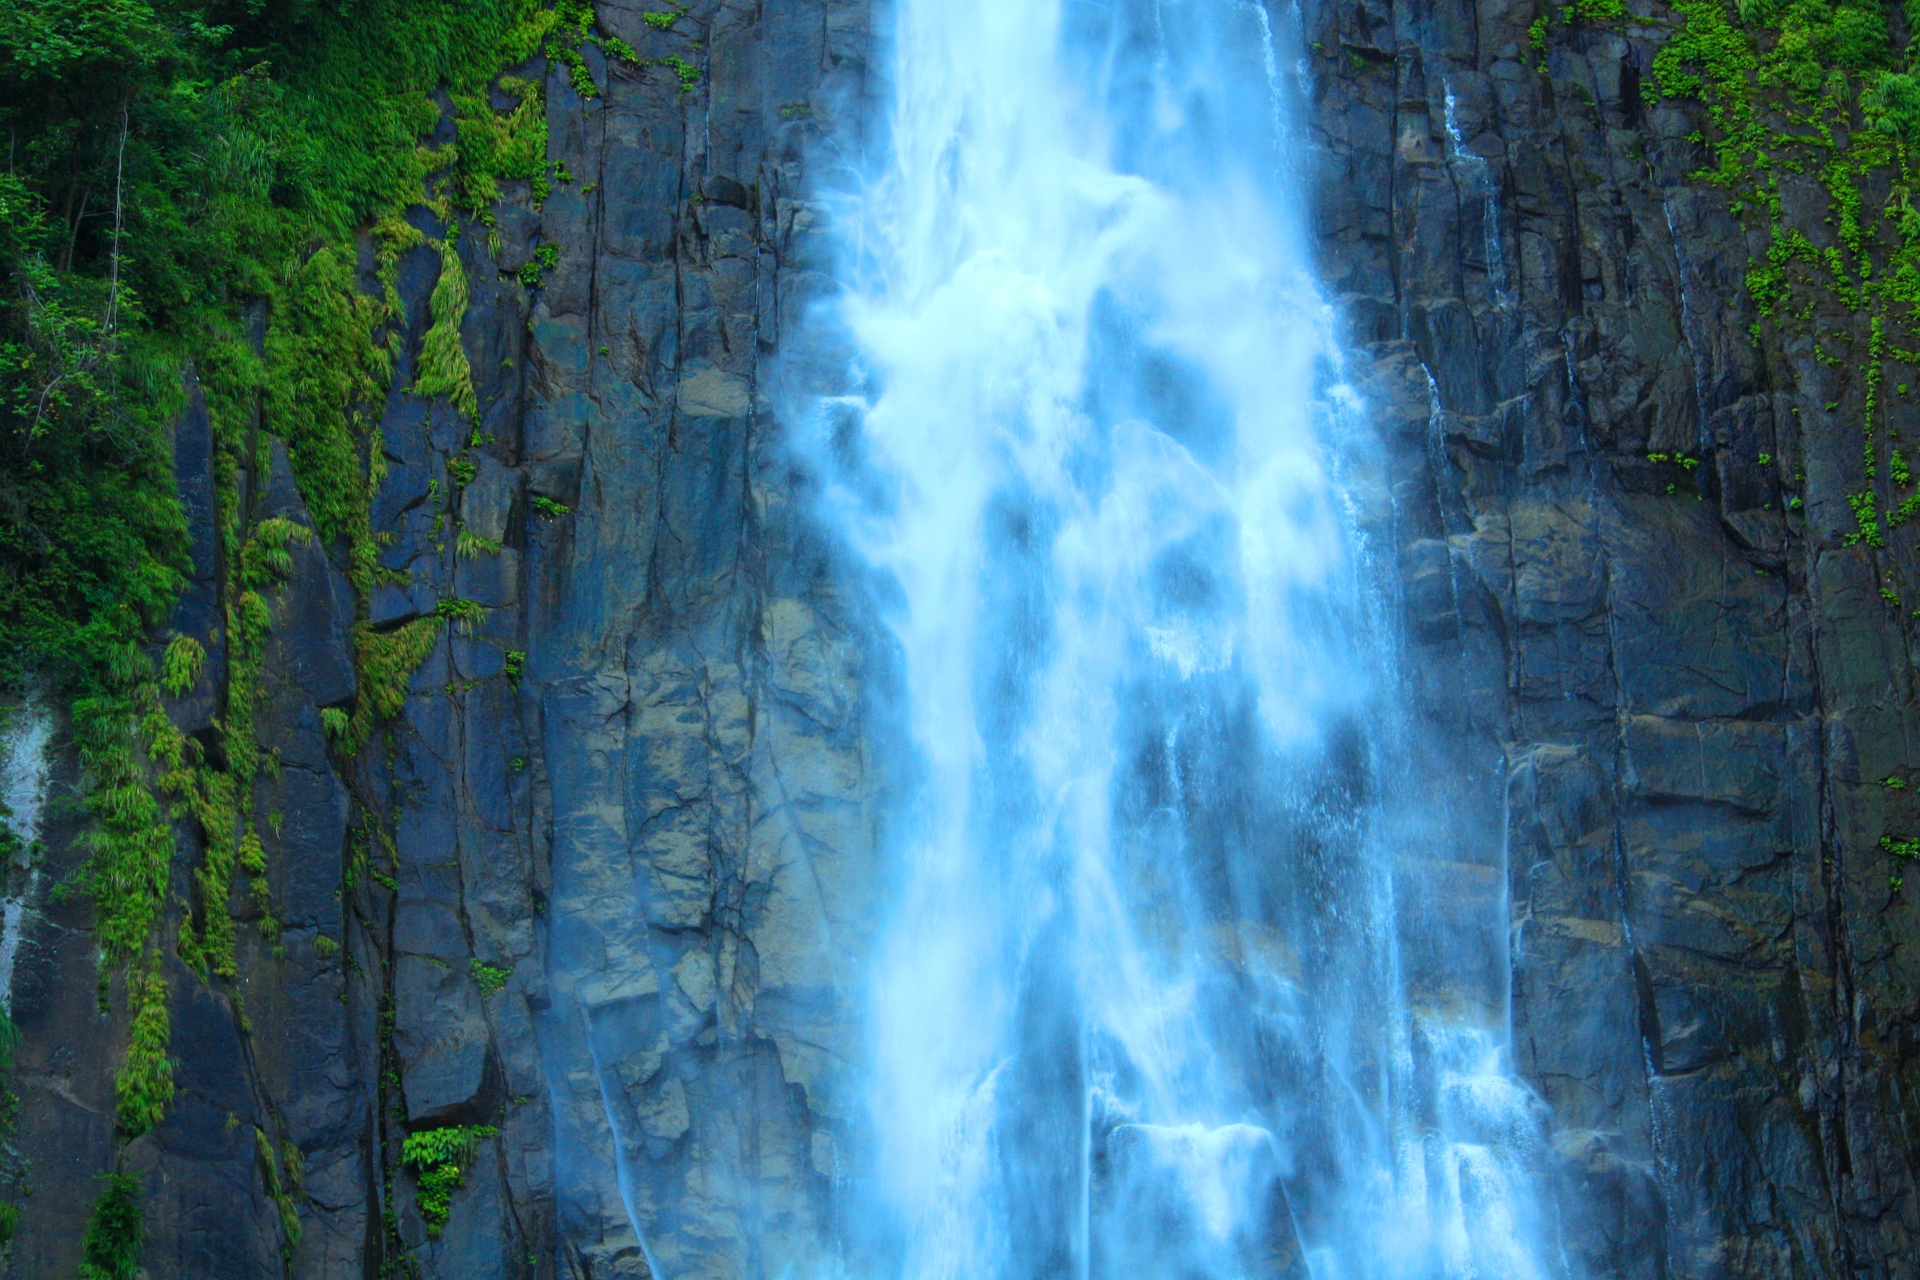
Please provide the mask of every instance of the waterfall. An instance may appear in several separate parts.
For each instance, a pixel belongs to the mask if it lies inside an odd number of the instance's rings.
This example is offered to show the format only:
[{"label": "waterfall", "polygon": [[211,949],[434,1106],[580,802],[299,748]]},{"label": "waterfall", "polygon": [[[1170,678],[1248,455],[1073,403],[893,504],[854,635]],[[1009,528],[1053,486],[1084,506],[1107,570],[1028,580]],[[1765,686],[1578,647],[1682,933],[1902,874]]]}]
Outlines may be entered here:
[{"label": "waterfall", "polygon": [[897,0],[884,164],[840,210],[844,289],[831,318],[856,350],[850,394],[821,405],[796,442],[822,480],[820,507],[893,634],[909,778],[891,825],[867,1032],[864,1127],[837,1191],[851,1272],[911,1280],[1293,1276],[1323,1279],[1559,1275],[1542,1188],[1544,1116],[1507,1067],[1505,867],[1452,849],[1452,832],[1404,698],[1380,453],[1311,275],[1302,210],[1310,170],[1284,65],[1299,65],[1298,30],[1248,0]]}]

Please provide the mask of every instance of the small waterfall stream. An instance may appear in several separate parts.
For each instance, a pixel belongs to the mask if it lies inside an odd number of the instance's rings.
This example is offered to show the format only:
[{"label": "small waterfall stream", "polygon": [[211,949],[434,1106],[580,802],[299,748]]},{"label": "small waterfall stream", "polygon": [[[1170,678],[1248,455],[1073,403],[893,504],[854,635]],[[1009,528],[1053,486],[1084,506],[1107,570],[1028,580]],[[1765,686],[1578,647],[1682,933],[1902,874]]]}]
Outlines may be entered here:
[{"label": "small waterfall stream", "polygon": [[913,782],[895,820],[870,1008],[866,1135],[839,1190],[854,1272],[912,1280],[1289,1276],[1326,1280],[1560,1275],[1540,1188],[1543,1116],[1507,1071],[1505,868],[1459,859],[1406,771],[1420,767],[1400,689],[1389,549],[1371,546],[1355,488],[1379,461],[1364,407],[1346,387],[1304,247],[1305,150],[1294,129],[1294,18],[1243,0],[898,0],[887,164],[840,218],[848,284],[839,317],[858,352],[855,394],[823,408],[807,448],[826,481],[822,510],[875,582],[896,641]]}]

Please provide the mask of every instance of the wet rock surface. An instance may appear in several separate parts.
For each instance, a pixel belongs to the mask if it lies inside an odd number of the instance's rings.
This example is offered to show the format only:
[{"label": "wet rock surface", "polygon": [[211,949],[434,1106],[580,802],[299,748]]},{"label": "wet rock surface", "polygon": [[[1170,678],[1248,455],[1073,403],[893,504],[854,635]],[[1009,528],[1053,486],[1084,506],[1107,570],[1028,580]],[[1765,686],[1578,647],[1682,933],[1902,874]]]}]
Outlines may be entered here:
[{"label": "wet rock surface", "polygon": [[[1910,1274],[1920,1203],[1915,1197],[1913,904],[1888,890],[1893,864],[1878,842],[1914,820],[1905,792],[1879,782],[1907,776],[1911,715],[1904,609],[1910,535],[1886,553],[1850,545],[1845,492],[1861,487],[1857,392],[1842,405],[1810,352],[1768,365],[1748,337],[1747,245],[1722,196],[1687,183],[1703,160],[1685,104],[1647,105],[1639,90],[1664,31],[1636,24],[1578,33],[1541,56],[1528,46],[1529,6],[1421,4],[1310,7],[1314,97],[1310,127],[1324,164],[1316,216],[1323,275],[1352,328],[1354,377],[1383,418],[1417,689],[1430,737],[1469,757],[1500,760],[1483,785],[1506,816],[1516,1068],[1551,1106],[1562,1245],[1575,1274],[1690,1277]],[[1788,211],[1819,241],[1824,206]]]},{"label": "wet rock surface", "polygon": [[[601,4],[600,24],[648,56],[697,56],[703,79],[684,93],[669,70],[591,64],[604,96],[582,102],[558,69],[547,82],[553,152],[573,175],[537,211],[522,190],[498,211],[499,250],[460,237],[474,298],[466,323],[485,437],[464,487],[447,469],[470,427],[406,392],[439,256],[415,249],[400,264],[410,327],[381,430],[388,471],[373,506],[387,567],[409,575],[367,601],[373,627],[397,627],[453,596],[484,607],[480,622],[450,627],[415,677],[389,750],[333,751],[320,713],[359,697],[349,648],[355,605],[333,548],[302,546],[275,607],[258,734],[278,764],[258,793],[276,941],[238,877],[239,979],[217,992],[175,965],[172,1015],[178,1091],[168,1120],[129,1154],[145,1188],[149,1276],[451,1277],[771,1277],[832,1247],[830,1191],[850,1129],[841,1076],[856,1054],[853,982],[872,925],[873,853],[887,779],[875,746],[886,659],[805,513],[805,480],[780,449],[777,372],[830,264],[806,169],[857,143],[874,37],[864,0],[698,4],[672,33],[647,28],[638,5]],[[1910,661],[1890,555],[1842,543],[1860,450],[1812,359],[1769,369],[1746,337],[1745,244],[1721,197],[1691,187],[1693,116],[1640,99],[1655,33],[1586,31],[1535,67],[1525,5],[1306,5],[1317,254],[1386,451],[1359,484],[1382,571],[1398,579],[1423,750],[1462,845],[1408,897],[1412,913],[1508,895],[1516,1069],[1550,1105],[1561,1242],[1572,1274],[1621,1277],[1906,1276],[1915,1255],[1915,907],[1890,891],[1881,837],[1911,834],[1911,793],[1877,785],[1909,769]],[[10,1274],[68,1276],[111,1139],[114,1024],[98,1013],[85,903],[44,895],[30,905],[15,972],[20,1148],[32,1175]],[[208,675],[173,710],[189,730],[212,723],[222,667],[205,419],[190,411],[178,436],[196,574],[175,626],[205,641]],[[409,1130],[489,1125],[439,1236],[429,1234],[397,1145]],[[280,452],[249,508],[310,524]],[[389,884],[353,868],[381,822],[394,834]],[[59,820],[47,828],[49,884],[83,861]],[[560,255],[535,292],[514,277],[542,243]],[[198,849],[183,830],[173,888],[186,903]],[[503,550],[459,556],[452,522]],[[1802,470],[1805,512],[1784,506]]]}]

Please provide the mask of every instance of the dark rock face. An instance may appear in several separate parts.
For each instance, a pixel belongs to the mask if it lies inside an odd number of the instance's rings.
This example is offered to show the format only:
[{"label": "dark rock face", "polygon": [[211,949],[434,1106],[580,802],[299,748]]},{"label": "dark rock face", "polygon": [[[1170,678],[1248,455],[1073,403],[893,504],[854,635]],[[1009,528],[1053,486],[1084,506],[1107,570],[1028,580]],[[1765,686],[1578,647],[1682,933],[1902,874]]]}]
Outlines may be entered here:
[{"label": "dark rock face", "polygon": [[[1908,768],[1909,674],[1902,620],[1880,591],[1901,586],[1867,548],[1847,545],[1846,491],[1861,487],[1857,404],[1826,410],[1836,393],[1809,350],[1768,368],[1748,338],[1747,247],[1721,196],[1688,186],[1698,119],[1681,105],[1646,106],[1638,90],[1663,31],[1584,32],[1543,59],[1527,47],[1532,8],[1415,3],[1310,8],[1306,33],[1320,48],[1312,126],[1325,162],[1316,215],[1324,280],[1345,305],[1362,379],[1390,437],[1416,680],[1433,738],[1505,759],[1496,790],[1507,811],[1516,1066],[1553,1108],[1562,1235],[1572,1269],[1595,1276],[1910,1275],[1919,1218],[1914,1137],[1914,906],[1887,890],[1892,866],[1877,842],[1913,820],[1903,792],[1875,784]],[[1787,512],[1785,484],[1804,467],[1805,514]],[[1818,244],[1825,207],[1792,212]],[[1701,458],[1697,470],[1649,460],[1649,453]]]},{"label": "dark rock face", "polygon": [[[605,96],[583,104],[559,71],[548,82],[553,151],[574,175],[536,212],[522,192],[501,207],[498,255],[461,236],[474,298],[465,329],[487,437],[464,487],[446,469],[470,426],[406,393],[440,260],[422,248],[400,264],[410,329],[381,432],[388,468],[374,505],[387,566],[412,576],[368,601],[374,627],[398,626],[454,596],[486,607],[483,623],[451,627],[417,674],[390,752],[331,755],[320,712],[358,697],[349,646],[355,603],[330,549],[307,544],[278,596],[258,733],[278,765],[258,794],[277,947],[239,883],[240,977],[227,994],[171,969],[177,1095],[167,1122],[129,1152],[146,1190],[149,1276],[367,1277],[408,1255],[423,1277],[766,1277],[832,1250],[830,1190],[850,1129],[841,1073],[858,1054],[850,1001],[868,930],[883,773],[873,742],[881,660],[805,514],[804,482],[781,454],[771,371],[829,266],[803,162],[855,142],[873,41],[866,0],[699,4],[678,34],[650,31],[632,3],[601,4],[601,25],[653,57],[702,41],[703,82],[683,95],[669,71],[591,64]],[[1307,5],[1322,280],[1350,325],[1352,369],[1388,444],[1378,521],[1397,553],[1413,695],[1432,754],[1478,782],[1453,803],[1483,829],[1506,830],[1516,1067],[1552,1107],[1562,1242],[1571,1273],[1599,1277],[1906,1276],[1917,1255],[1914,907],[1889,892],[1880,836],[1909,834],[1913,804],[1876,781],[1907,769],[1909,655],[1884,565],[1840,539],[1860,452],[1809,352],[1770,372],[1746,338],[1745,246],[1720,197],[1689,188],[1691,116],[1639,98],[1654,33],[1582,34],[1538,72],[1525,45],[1531,7]],[[11,995],[21,1036],[19,1145],[34,1184],[9,1263],[17,1277],[70,1276],[111,1133],[115,1024],[98,1014],[85,904],[41,895],[30,903]],[[172,709],[189,730],[211,724],[223,671],[204,411],[180,427],[180,480],[195,522],[194,581],[175,626],[206,643],[209,674]],[[437,1239],[420,1216],[398,1142],[410,1129],[489,1124]],[[311,523],[278,451],[246,488],[249,511]],[[382,823],[395,834],[390,887],[354,868]],[[531,296],[512,276],[538,243],[559,247],[558,265]],[[57,821],[49,829],[49,884],[83,860]],[[197,846],[183,834],[174,891],[188,901]],[[1784,478],[1805,470],[1805,517],[1785,513]],[[449,519],[502,551],[459,556]],[[302,1230],[286,1232],[271,1187],[284,1186]],[[1493,845],[1460,857],[1502,866]]]}]

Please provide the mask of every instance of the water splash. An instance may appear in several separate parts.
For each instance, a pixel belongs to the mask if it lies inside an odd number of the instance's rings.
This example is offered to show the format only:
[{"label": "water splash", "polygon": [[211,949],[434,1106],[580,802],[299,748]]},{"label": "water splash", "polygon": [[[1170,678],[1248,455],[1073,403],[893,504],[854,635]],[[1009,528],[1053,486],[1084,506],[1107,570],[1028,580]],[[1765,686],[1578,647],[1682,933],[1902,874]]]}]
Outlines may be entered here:
[{"label": "water splash", "polygon": [[798,442],[824,480],[821,510],[873,577],[898,649],[914,799],[896,819],[887,915],[873,963],[866,1135],[841,1186],[851,1271],[911,1279],[1305,1276],[1320,1280],[1549,1275],[1538,1196],[1544,1116],[1505,1063],[1503,869],[1447,848],[1449,826],[1396,781],[1414,762],[1400,702],[1393,600],[1383,585],[1377,443],[1342,369],[1303,246],[1301,141],[1278,47],[1298,33],[1246,0],[900,0],[893,40],[889,164],[840,217],[849,286],[837,316],[858,355],[853,394],[824,404]]}]

